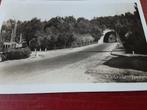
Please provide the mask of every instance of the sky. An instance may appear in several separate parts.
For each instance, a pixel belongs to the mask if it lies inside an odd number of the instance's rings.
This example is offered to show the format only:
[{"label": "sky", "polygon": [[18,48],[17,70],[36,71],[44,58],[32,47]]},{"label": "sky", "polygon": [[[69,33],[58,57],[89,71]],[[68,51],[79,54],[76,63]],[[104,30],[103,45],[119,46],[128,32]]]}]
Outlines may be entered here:
[{"label": "sky", "polygon": [[[1,7],[1,15],[0,19],[4,19],[7,20],[11,18],[12,19],[24,21],[25,20],[30,20],[35,17],[36,17],[42,20],[48,20],[53,17],[60,16],[64,17],[67,16],[73,16],[77,18],[80,17],[84,17],[88,19],[92,19],[94,17],[107,16],[111,16],[116,15],[123,14],[126,12],[134,12],[134,4],[132,3],[109,3],[111,2],[104,3],[100,3],[100,0],[75,0],[71,1],[67,0],[61,1],[63,0],[4,0]],[[38,1],[36,2],[33,1]]]}]

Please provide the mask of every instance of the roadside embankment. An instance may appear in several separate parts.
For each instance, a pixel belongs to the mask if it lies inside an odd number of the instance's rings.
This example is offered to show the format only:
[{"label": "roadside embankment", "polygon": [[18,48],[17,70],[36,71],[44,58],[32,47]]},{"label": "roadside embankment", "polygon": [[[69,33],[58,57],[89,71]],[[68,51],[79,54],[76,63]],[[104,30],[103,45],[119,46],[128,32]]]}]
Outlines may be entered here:
[{"label": "roadside embankment", "polygon": [[[125,51],[124,53],[123,49],[118,48],[114,50],[115,51],[111,53],[111,57],[110,55],[103,64],[98,65],[94,68],[87,70],[88,71],[85,73],[91,74],[94,78],[95,76],[95,82],[100,82],[98,81],[105,82],[146,82],[147,80],[147,55],[135,54],[125,54]],[[100,79],[102,80],[99,80]]]}]

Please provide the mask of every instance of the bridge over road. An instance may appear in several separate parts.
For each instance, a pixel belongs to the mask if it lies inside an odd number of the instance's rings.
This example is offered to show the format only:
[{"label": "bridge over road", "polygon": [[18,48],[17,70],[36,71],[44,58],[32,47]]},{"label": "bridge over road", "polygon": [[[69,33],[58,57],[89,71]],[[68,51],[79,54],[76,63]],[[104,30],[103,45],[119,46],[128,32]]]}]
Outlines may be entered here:
[{"label": "bridge over road", "polygon": [[114,30],[110,29],[107,29],[103,31],[103,33],[102,37],[98,40],[98,44],[109,43],[113,43],[118,41],[118,37],[116,32]]}]

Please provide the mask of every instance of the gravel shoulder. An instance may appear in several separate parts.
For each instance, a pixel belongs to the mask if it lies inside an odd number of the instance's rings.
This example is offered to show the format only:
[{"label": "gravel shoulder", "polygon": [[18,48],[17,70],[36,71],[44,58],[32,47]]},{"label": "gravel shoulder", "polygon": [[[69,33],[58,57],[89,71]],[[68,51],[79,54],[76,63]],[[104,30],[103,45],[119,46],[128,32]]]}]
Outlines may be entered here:
[{"label": "gravel shoulder", "polygon": [[[95,78],[95,83],[104,82],[118,82],[122,83],[131,82],[147,82],[147,55],[143,55],[135,54],[134,55],[130,54],[124,54],[123,50],[122,52],[115,52],[110,56],[107,59],[104,63],[96,66],[95,67],[88,70],[87,71],[86,73],[90,75],[94,78]],[[100,79],[102,80],[99,80]]]}]

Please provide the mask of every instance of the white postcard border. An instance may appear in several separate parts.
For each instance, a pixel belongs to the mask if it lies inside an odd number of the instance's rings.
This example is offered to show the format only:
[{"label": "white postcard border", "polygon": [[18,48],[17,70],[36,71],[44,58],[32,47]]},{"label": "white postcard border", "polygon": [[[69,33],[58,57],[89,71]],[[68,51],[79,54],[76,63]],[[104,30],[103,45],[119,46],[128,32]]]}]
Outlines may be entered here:
[{"label": "white postcard border", "polygon": [[[41,93],[58,93],[75,92],[108,92],[125,91],[143,91],[147,90],[147,83],[98,83],[92,84],[87,83],[83,84],[28,84],[22,85],[24,84],[18,85],[20,84],[14,85],[0,85],[0,94],[24,94]],[[109,2],[127,2],[127,3],[131,2],[136,2],[138,5],[139,10],[142,23],[146,37],[147,40],[147,28],[145,19],[142,8],[140,1],[141,0],[109,0]],[[108,3],[108,0],[105,0],[105,2],[107,1]],[[103,1],[104,3],[104,0]]]}]

